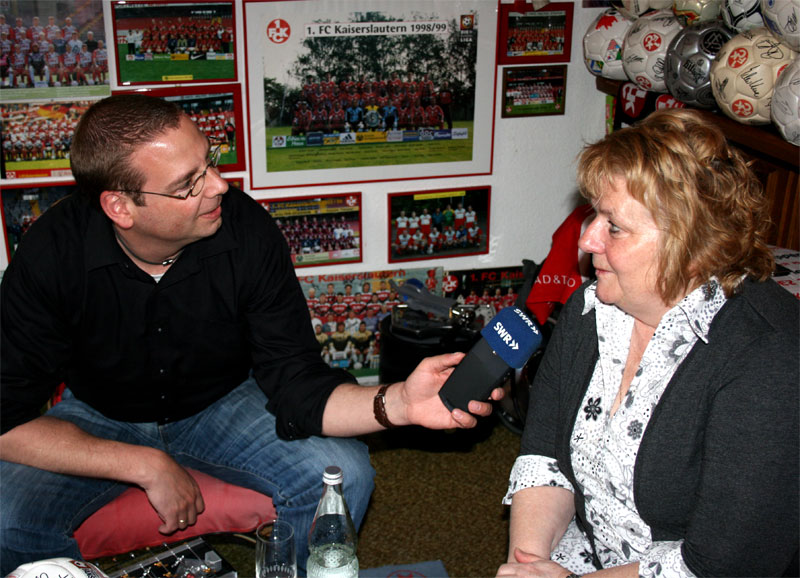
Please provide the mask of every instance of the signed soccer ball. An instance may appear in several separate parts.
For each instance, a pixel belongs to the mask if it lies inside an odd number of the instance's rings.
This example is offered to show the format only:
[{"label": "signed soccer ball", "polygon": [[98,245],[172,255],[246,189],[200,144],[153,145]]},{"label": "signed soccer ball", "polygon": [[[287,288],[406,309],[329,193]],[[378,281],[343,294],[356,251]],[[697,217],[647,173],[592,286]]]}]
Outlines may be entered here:
[{"label": "signed soccer ball", "polygon": [[673,9],[676,16],[680,18],[685,25],[695,25],[704,22],[714,21],[719,19],[722,0],[674,0]]},{"label": "signed soccer ball", "polygon": [[712,109],[717,105],[711,88],[710,70],[713,60],[724,44],[732,38],[733,34],[720,22],[712,22],[685,28],[679,32],[671,42],[667,52],[665,72],[665,81],[670,94],[682,102],[702,108]]},{"label": "signed soccer ball", "polygon": [[108,578],[108,576],[91,563],[80,561],[65,557],[57,557],[24,564],[11,572],[6,578],[44,578],[45,576],[53,578]]},{"label": "signed soccer ball", "polygon": [[795,145],[800,146],[800,58],[796,58],[790,65],[786,67],[780,75],[774,89],[771,104],[771,117],[774,124],[785,139]]},{"label": "signed soccer ball", "polygon": [[621,4],[625,11],[629,12],[634,17],[639,16],[651,10],[660,10],[671,9],[673,0],[621,0]]},{"label": "signed soccer ball", "polygon": [[623,46],[623,67],[628,78],[645,90],[657,92],[668,92],[664,79],[664,69],[667,50],[671,41],[682,28],[678,20],[671,11],[664,10],[646,14],[637,19],[628,31]]},{"label": "signed soccer ball", "polygon": [[742,32],[754,28],[763,26],[763,19],[761,15],[761,9],[760,0],[724,0],[722,10],[722,16],[723,20],[728,27],[738,32]]},{"label": "signed soccer ball", "polygon": [[609,9],[602,13],[589,27],[583,39],[584,59],[586,65],[590,72],[596,75],[615,80],[627,80],[622,64],[622,48],[625,35],[633,22],[614,9]]},{"label": "signed soccer ball", "polygon": [[800,0],[761,0],[761,11],[765,26],[769,28],[771,32],[777,36],[795,51],[800,51],[800,28],[798,28],[798,19],[800,16]]},{"label": "signed soccer ball", "polygon": [[752,125],[770,123],[770,103],[775,83],[782,70],[796,58],[796,53],[783,44],[765,28],[761,27],[740,33],[725,44],[717,55],[711,67],[711,79],[714,96],[721,110],[729,117],[739,122]]}]

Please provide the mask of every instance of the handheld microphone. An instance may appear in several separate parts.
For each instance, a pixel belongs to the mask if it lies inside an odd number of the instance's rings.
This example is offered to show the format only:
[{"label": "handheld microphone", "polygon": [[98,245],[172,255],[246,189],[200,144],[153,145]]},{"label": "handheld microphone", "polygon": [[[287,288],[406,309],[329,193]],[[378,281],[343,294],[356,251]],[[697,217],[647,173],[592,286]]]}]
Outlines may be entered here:
[{"label": "handheld microphone", "polygon": [[542,333],[537,324],[520,309],[515,307],[509,307],[501,310],[481,331],[482,338],[474,345],[462,360],[439,391],[439,395],[445,406],[451,411],[456,408],[468,411],[467,407],[470,400],[484,400],[512,374],[515,369],[521,369],[542,343]]}]

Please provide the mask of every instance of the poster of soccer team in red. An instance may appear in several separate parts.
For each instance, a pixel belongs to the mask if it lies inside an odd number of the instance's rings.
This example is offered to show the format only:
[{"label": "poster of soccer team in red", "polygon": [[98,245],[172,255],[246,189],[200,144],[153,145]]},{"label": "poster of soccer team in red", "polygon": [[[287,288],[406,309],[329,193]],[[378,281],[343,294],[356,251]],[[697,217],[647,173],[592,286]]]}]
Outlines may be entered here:
[{"label": "poster of soccer team in red", "polygon": [[494,115],[496,5],[470,0],[432,3],[424,1],[354,0],[323,4],[308,2],[246,0],[244,5],[248,109],[250,113],[251,186],[255,189],[289,186],[404,179],[490,173]]}]

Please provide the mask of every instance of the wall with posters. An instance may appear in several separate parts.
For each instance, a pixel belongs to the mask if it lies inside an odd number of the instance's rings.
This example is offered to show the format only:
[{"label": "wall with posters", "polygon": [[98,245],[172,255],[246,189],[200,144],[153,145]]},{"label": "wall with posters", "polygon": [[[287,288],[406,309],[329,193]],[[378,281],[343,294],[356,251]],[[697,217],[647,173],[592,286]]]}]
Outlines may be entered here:
[{"label": "wall with posters", "polygon": [[[593,76],[586,71],[583,63],[581,42],[584,31],[602,9],[584,7],[576,1],[571,39],[571,59],[568,65],[565,115],[516,118],[501,118],[500,110],[503,68],[490,63],[492,77],[497,74],[493,116],[493,137],[492,174],[478,176],[433,178],[250,190],[248,170],[224,172],[224,177],[242,184],[243,188],[259,199],[313,196],[361,192],[361,239],[362,261],[305,268],[302,274],[309,275],[381,270],[389,268],[389,199],[391,194],[398,193],[471,187],[492,187],[488,253],[442,259],[427,259],[414,264],[424,268],[443,267],[452,270],[479,268],[517,266],[525,258],[539,261],[547,255],[552,233],[579,201],[574,184],[574,160],[583,144],[600,138],[604,132],[605,96],[595,89]],[[247,91],[246,82],[244,35],[245,29],[243,0],[234,0],[236,63],[236,80],[245,96]],[[107,39],[115,39],[115,33],[110,0],[103,0],[102,26]],[[109,49],[109,82],[112,90],[122,89],[115,61]],[[25,179],[25,186],[63,182],[63,176]],[[248,98],[242,98],[242,118],[248,123]],[[4,270],[9,257],[3,249],[0,253],[0,270]],[[2,180],[2,185],[23,185],[21,181]],[[250,135],[245,131],[240,135],[248,147]],[[494,0],[485,0],[487,6],[494,7]],[[159,84],[159,89],[171,85]],[[97,25],[102,25],[98,14]]]}]

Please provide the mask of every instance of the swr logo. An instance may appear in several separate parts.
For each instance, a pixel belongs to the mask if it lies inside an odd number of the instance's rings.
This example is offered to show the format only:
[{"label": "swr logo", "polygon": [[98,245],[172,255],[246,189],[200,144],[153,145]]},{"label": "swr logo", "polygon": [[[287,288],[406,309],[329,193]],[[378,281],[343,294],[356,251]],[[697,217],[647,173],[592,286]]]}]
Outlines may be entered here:
[{"label": "swr logo", "polygon": [[268,38],[274,43],[279,44],[286,42],[289,38],[291,31],[289,23],[281,19],[275,19],[269,23],[266,30]]}]

